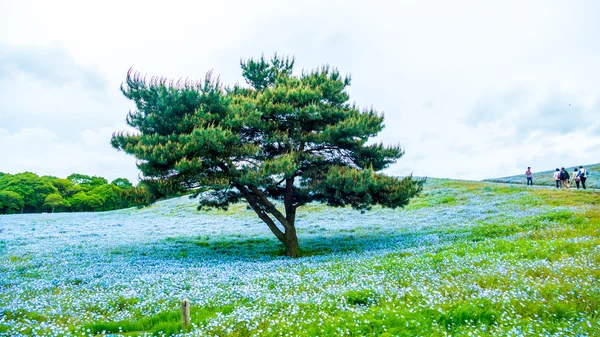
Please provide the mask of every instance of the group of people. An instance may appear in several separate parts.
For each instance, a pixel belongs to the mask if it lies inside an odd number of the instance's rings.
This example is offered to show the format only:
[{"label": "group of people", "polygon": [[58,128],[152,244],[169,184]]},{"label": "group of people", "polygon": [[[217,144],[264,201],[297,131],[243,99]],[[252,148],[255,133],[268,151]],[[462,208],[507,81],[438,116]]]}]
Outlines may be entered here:
[{"label": "group of people", "polygon": [[[554,179],[556,184],[556,188],[569,188],[569,183],[572,178],[579,190],[581,184],[582,189],[586,189],[586,182],[588,174],[587,170],[582,166],[577,167],[570,175],[563,166],[562,169],[556,168],[554,175]],[[533,175],[529,166],[525,173],[527,181],[527,186],[533,185]]]}]

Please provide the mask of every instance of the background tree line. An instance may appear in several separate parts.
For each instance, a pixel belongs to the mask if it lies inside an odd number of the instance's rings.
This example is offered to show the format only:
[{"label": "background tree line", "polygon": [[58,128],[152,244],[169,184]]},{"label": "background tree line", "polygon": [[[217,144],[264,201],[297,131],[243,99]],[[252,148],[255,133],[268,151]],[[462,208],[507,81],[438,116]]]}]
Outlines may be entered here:
[{"label": "background tree line", "polygon": [[152,195],[149,187],[143,182],[135,186],[128,180],[124,178],[115,179],[110,183],[102,177],[79,174],[72,174],[65,178],[60,178],[52,176],[39,176],[34,173],[26,172],[15,174],[0,173],[0,214],[58,212],[76,212],[113,210],[135,206],[148,205],[152,200]]}]

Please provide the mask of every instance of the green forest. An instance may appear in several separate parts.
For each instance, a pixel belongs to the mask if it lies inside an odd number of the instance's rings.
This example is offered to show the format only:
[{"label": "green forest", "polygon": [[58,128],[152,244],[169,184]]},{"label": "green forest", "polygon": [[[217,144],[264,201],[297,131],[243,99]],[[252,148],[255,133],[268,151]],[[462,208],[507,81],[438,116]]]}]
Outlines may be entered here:
[{"label": "green forest", "polygon": [[72,174],[65,178],[60,178],[52,176],[40,176],[31,172],[26,172],[15,174],[0,173],[0,214],[29,213],[56,212],[72,212],[105,211],[149,204],[152,200],[152,195],[144,182],[134,186],[128,179],[118,178],[109,183],[105,178],[80,174]]}]

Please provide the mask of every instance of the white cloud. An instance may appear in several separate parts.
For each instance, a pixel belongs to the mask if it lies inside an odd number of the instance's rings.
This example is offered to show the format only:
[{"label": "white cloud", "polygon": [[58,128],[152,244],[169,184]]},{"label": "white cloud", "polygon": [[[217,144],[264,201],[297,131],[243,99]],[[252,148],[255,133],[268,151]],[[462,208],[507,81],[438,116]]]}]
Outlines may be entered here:
[{"label": "white cloud", "polygon": [[78,173],[102,176],[110,181],[119,177],[124,177],[133,182],[138,181],[135,166],[135,160],[121,152],[116,152],[109,143],[112,130],[126,128],[122,125],[117,125],[111,128],[86,129],[76,133],[74,140],[67,141],[48,129],[40,128],[22,128],[16,132],[10,132],[5,129],[0,129],[0,153],[0,157],[8,159],[2,161],[0,171],[7,173],[15,173],[27,171],[33,172],[39,175],[52,175],[60,177],[65,177],[72,173]]},{"label": "white cloud", "polygon": [[75,83],[78,85],[90,88],[94,90],[103,91],[106,89],[106,81],[100,73],[90,68],[81,66],[75,62],[71,58],[64,49],[56,47],[26,47],[10,45],[0,45],[0,79],[13,78],[26,73],[35,79],[44,83],[50,86],[63,86]]},{"label": "white cloud", "polygon": [[[479,178],[521,173],[523,164],[545,170],[553,159],[566,165],[597,162],[600,123],[593,99],[599,99],[600,55],[600,22],[596,16],[600,9],[598,2],[549,0],[488,2],[482,1],[313,1],[293,2],[271,1],[162,2],[156,1],[106,1],[99,3],[59,0],[50,2],[7,0],[0,5],[0,42],[21,50],[30,50],[14,62],[9,76],[0,81],[0,126],[12,135],[21,133],[22,128],[42,128],[54,133],[63,146],[76,147],[85,129],[106,133],[107,138],[124,119],[130,104],[119,95],[118,87],[129,67],[154,75],[199,79],[212,68],[227,85],[240,80],[239,59],[277,52],[296,56],[298,70],[314,68],[324,63],[339,67],[341,73],[352,73],[351,99],[364,106],[371,106],[386,113],[386,128],[378,138],[387,143],[399,143],[406,148],[406,156],[388,170],[393,173],[466,178]],[[31,64],[32,55],[51,55],[47,60],[38,58],[49,76],[41,79],[38,72],[24,71],[23,64]],[[100,150],[105,161],[122,161],[124,156],[112,149]],[[2,143],[2,150],[9,162],[28,162],[22,154],[6,152]],[[585,136],[587,147],[574,154],[570,143],[578,141]],[[578,125],[573,119],[575,109],[591,117]],[[102,78],[104,92],[89,79]],[[564,114],[571,116],[566,122],[561,119]],[[59,151],[48,146],[48,153]],[[20,65],[17,73],[14,64]]]}]

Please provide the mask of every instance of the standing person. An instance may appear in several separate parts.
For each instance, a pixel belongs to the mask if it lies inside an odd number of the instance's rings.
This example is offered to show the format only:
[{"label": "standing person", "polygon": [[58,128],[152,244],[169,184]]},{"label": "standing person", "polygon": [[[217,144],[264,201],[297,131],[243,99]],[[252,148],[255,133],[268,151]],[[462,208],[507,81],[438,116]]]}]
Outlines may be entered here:
[{"label": "standing person", "polygon": [[560,179],[563,187],[568,188],[569,188],[569,182],[570,176],[563,166],[560,172]]},{"label": "standing person", "polygon": [[578,168],[575,168],[573,173],[573,177],[576,184],[578,190],[580,187],[580,178]]},{"label": "standing person", "polygon": [[559,168],[556,168],[556,170],[554,174],[554,178],[556,183],[556,187],[557,189],[562,187],[561,182],[560,173],[561,175],[561,173]]},{"label": "standing person", "polygon": [[583,189],[586,189],[586,187],[585,183],[587,179],[587,171],[583,166],[579,166],[579,175],[581,183]]},{"label": "standing person", "polygon": [[532,174],[531,169],[532,168],[528,167],[525,173],[526,177],[526,184],[527,186],[531,186],[533,185],[532,180]]}]

